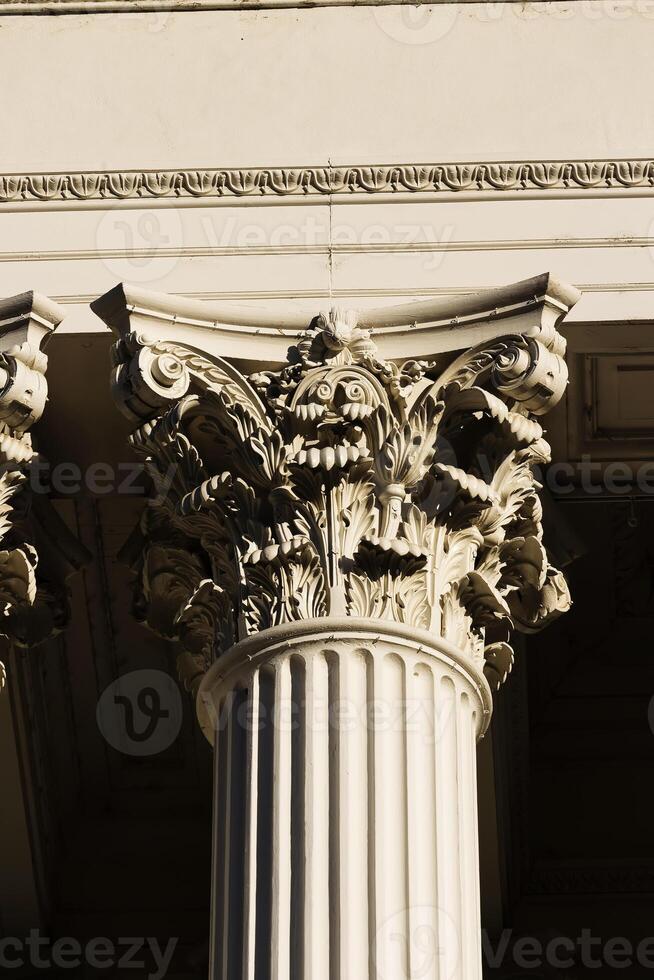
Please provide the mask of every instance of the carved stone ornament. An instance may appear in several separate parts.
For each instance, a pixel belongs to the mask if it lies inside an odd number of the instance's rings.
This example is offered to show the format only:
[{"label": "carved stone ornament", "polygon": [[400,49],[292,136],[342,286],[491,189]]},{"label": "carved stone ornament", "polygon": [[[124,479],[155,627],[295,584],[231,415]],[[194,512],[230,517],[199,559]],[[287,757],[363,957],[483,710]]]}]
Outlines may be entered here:
[{"label": "carved stone ornament", "polygon": [[[140,585],[136,609],[156,632],[180,642],[191,686],[234,643],[275,626],[302,620],[351,617],[408,625],[449,641],[483,669],[492,686],[501,684],[512,664],[511,630],[536,631],[571,606],[565,578],[549,562],[542,528],[537,469],[550,459],[540,419],[563,395],[567,381],[564,340],[555,325],[579,297],[576,291],[544,277],[463,298],[365,312],[332,309],[317,316],[303,332],[297,329],[299,317],[264,317],[120,287],[92,306],[121,336],[115,348],[114,392],[123,410],[138,424],[131,440],[152,478],[155,495],[143,515],[137,563]],[[223,345],[244,371],[218,354]]]},{"label": "carved stone ornament", "polygon": [[[0,205],[56,207],[65,202],[72,205],[95,200],[152,202],[237,199],[298,197],[311,199],[338,196],[345,201],[378,195],[440,197],[465,194],[480,198],[491,196],[559,195],[563,192],[602,194],[632,192],[651,188],[654,183],[654,159],[624,157],[620,159],[539,161],[475,162],[416,164],[248,168],[192,168],[172,170],[128,170],[45,173],[0,173]],[[56,10],[81,5],[79,0],[10,0],[0,1],[0,14],[27,5]],[[203,0],[191,0],[188,4],[174,0],[177,9],[201,7]],[[103,0],[85,0],[84,10],[101,7]],[[121,0],[128,5],[134,0]]]},{"label": "carved stone ornament", "polygon": [[[49,299],[31,292],[0,300],[0,635],[19,643],[28,643],[43,638],[43,627],[50,633],[63,616],[62,599],[55,592],[54,585],[43,578],[40,567],[40,525],[50,521],[50,514],[45,515],[46,500],[34,509],[28,478],[30,464],[36,455],[31,442],[30,427],[42,415],[47,395],[46,369],[48,356],[41,350],[64,316],[64,310]],[[4,667],[0,666],[0,685],[4,680]],[[50,537],[55,529],[50,525]],[[35,518],[35,510],[42,516]]]}]

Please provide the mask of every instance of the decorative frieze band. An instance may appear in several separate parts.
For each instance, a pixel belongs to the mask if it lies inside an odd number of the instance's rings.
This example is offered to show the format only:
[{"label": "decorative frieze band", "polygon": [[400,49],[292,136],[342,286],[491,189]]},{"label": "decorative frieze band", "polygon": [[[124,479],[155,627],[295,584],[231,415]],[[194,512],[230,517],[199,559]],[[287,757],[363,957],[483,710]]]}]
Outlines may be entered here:
[{"label": "decorative frieze band", "polygon": [[654,160],[644,159],[462,163],[413,165],[344,166],[154,170],[137,170],[61,173],[0,174],[0,203],[78,201],[180,199],[264,198],[410,194],[424,195],[468,193],[478,194],[623,191],[654,188]]}]

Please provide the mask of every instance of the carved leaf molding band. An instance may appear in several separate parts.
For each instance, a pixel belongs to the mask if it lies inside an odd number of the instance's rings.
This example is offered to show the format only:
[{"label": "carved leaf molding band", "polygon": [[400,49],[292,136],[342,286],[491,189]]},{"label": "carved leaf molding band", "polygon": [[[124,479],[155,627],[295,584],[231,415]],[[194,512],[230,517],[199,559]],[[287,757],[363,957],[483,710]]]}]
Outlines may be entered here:
[{"label": "carved leaf molding band", "polygon": [[620,159],[616,160],[537,161],[385,165],[328,167],[238,168],[120,171],[26,174],[0,174],[0,203],[112,200],[118,201],[172,198],[226,198],[346,195],[520,192],[603,191],[654,188],[654,159]]}]

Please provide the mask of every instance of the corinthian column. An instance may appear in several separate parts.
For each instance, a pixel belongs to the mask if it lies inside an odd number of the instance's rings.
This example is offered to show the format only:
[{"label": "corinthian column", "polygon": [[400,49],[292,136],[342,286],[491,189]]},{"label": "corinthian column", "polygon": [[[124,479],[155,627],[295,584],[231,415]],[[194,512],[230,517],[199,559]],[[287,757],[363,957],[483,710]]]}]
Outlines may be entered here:
[{"label": "corinthian column", "polygon": [[577,295],[544,276],[506,288],[452,301],[361,312],[330,310],[301,329],[298,315],[268,318],[119,287],[93,306],[118,333],[114,387],[120,406],[137,423],[132,442],[151,472],[155,496],[141,523],[139,610],[147,625],[178,644],[180,670],[197,697],[199,721],[216,751],[211,980],[405,980],[481,980],[475,745],[490,723],[492,695],[512,666],[511,629],[536,630],[570,605],[565,580],[547,561],[534,469],[549,459],[539,418],[559,399],[566,385],[565,345],[555,326]]}]

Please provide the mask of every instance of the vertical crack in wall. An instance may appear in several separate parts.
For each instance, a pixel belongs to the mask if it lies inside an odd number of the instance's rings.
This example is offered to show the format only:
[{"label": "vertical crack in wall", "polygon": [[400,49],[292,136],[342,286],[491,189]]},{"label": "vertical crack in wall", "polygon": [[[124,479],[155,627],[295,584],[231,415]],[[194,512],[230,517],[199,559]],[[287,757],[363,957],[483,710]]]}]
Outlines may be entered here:
[{"label": "vertical crack in wall", "polygon": [[333,296],[333,253],[332,230],[333,204],[333,196],[332,191],[333,187],[332,172],[332,163],[330,158],[328,158],[328,174],[329,188],[328,211],[328,279],[329,301],[331,307]]}]

